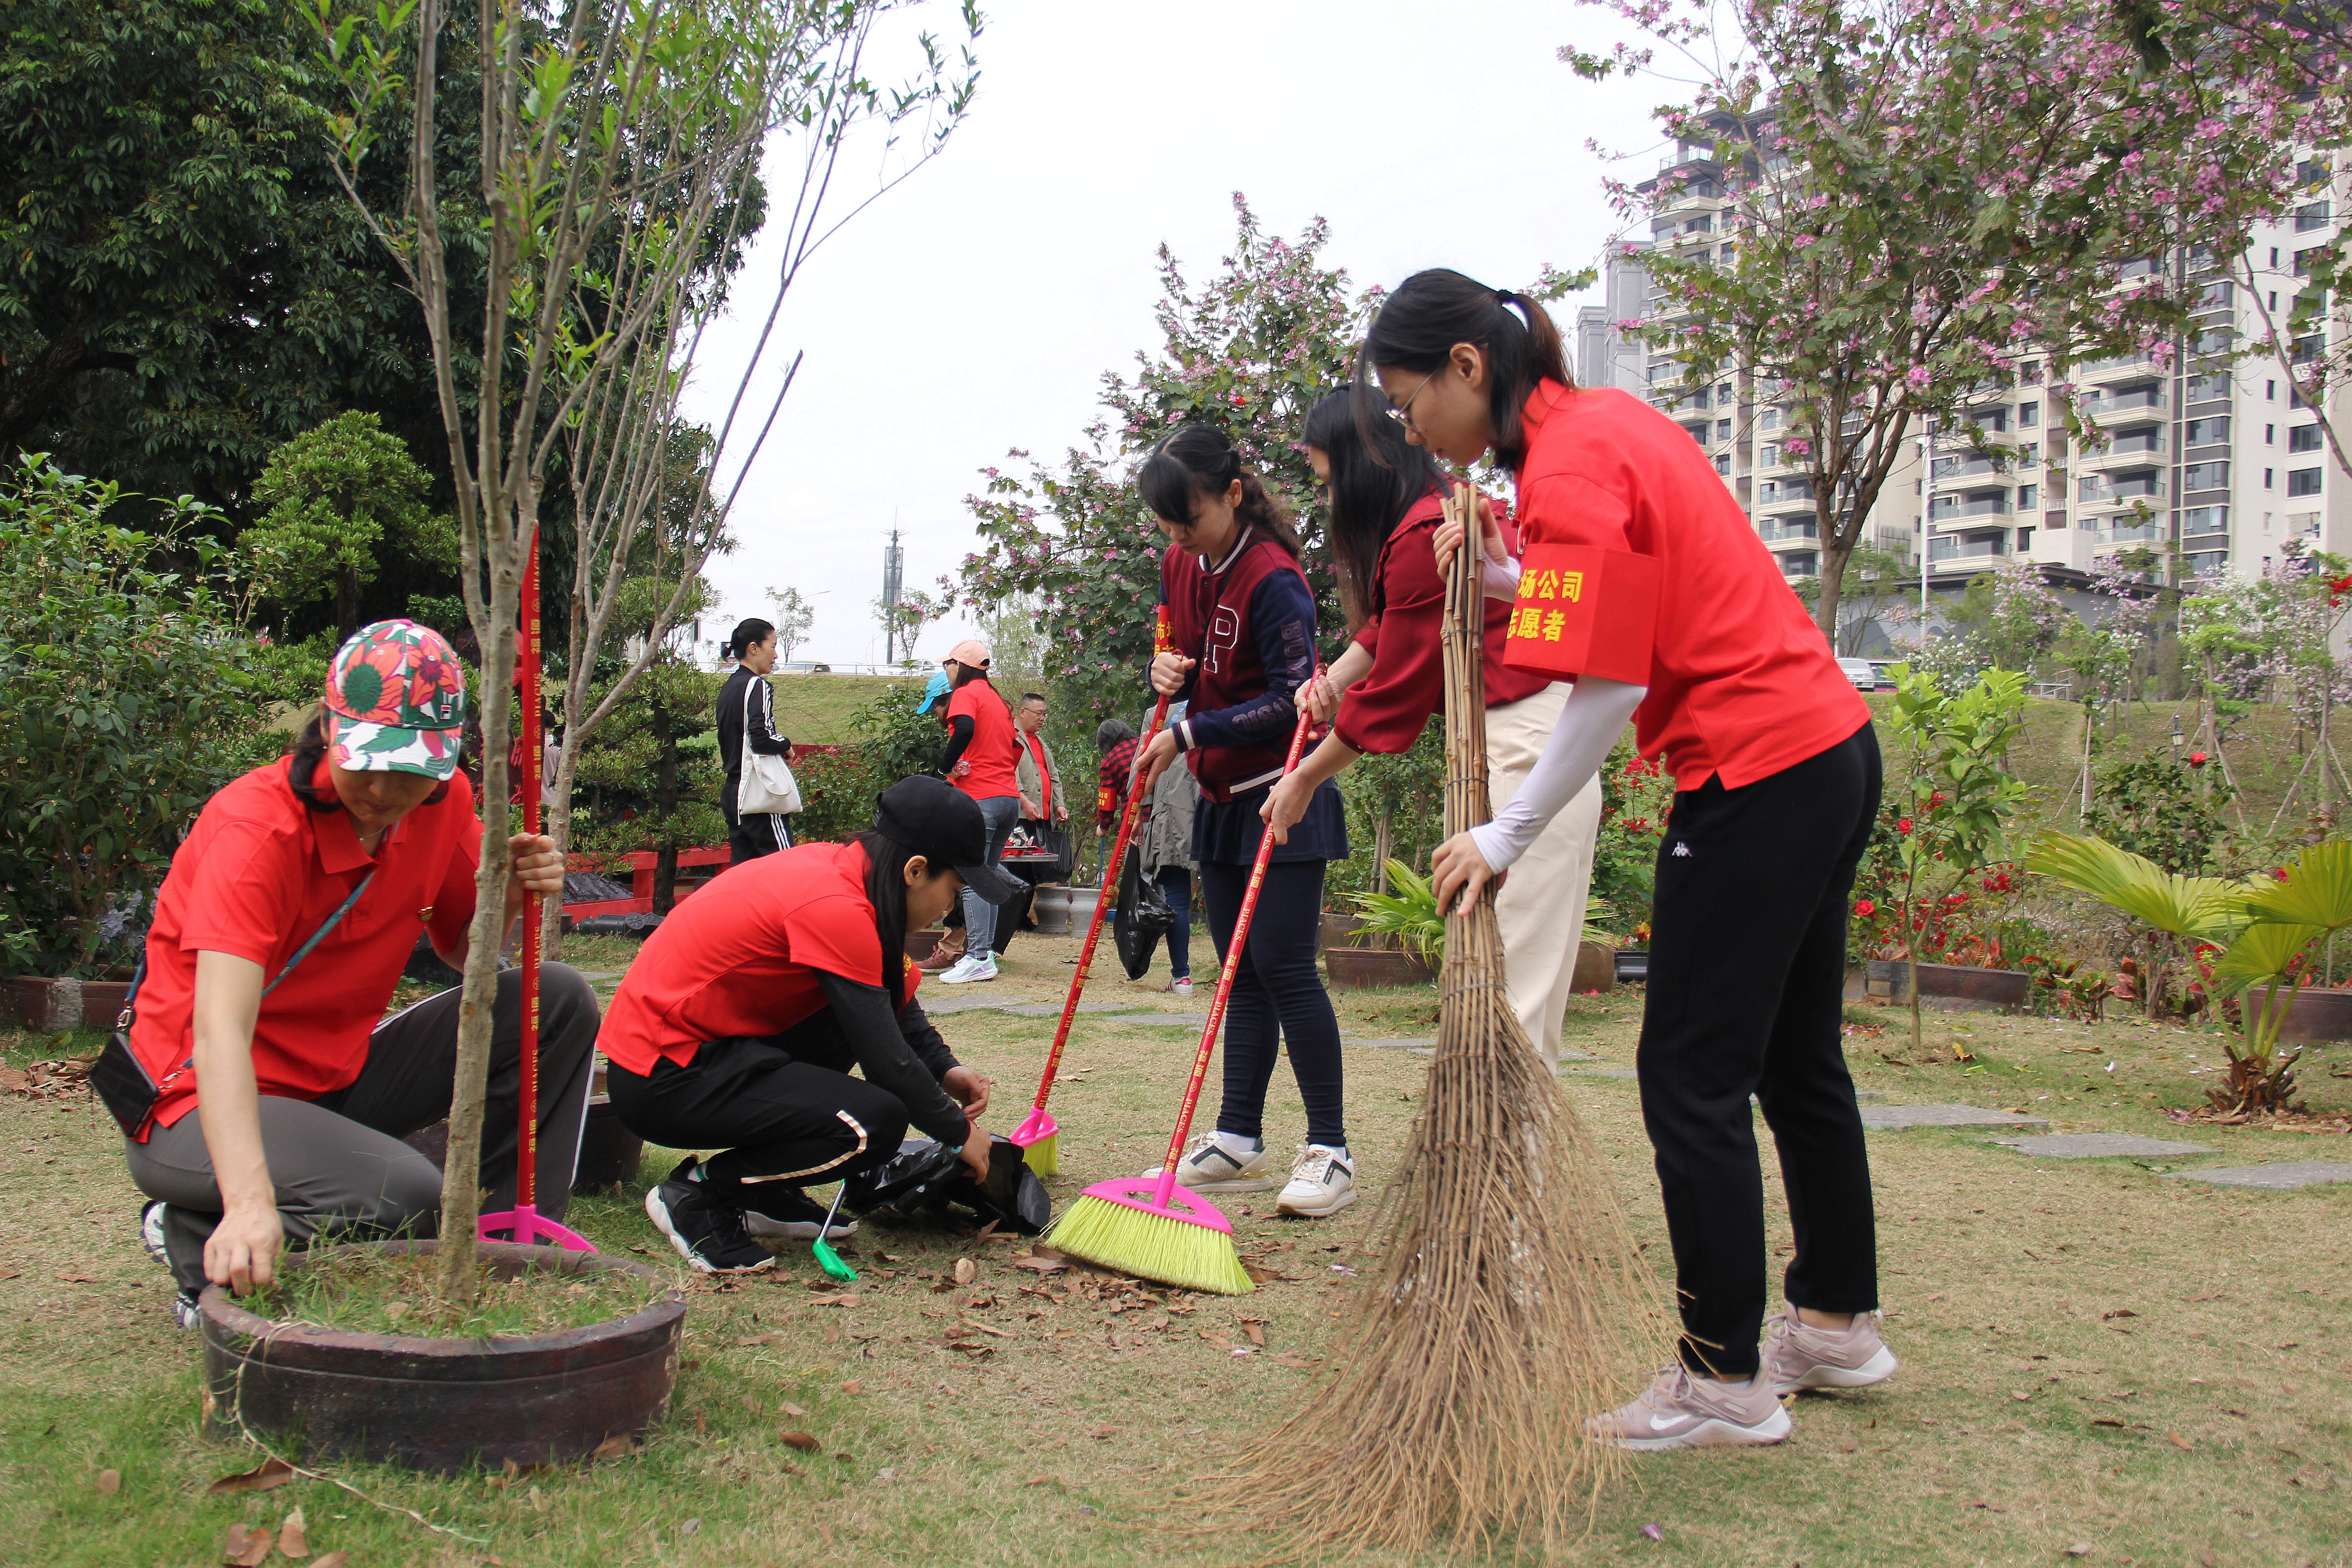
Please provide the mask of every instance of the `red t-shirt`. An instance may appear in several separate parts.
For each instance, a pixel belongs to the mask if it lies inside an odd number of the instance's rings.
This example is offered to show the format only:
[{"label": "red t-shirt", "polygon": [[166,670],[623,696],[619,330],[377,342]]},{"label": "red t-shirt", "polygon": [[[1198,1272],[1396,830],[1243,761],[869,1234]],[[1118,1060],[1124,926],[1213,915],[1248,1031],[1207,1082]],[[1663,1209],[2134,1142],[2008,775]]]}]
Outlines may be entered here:
[{"label": "red t-shirt", "polygon": [[975,731],[959,763],[970,764],[948,782],[975,800],[1018,795],[1015,733],[1007,704],[985,677],[979,677],[955,689],[942,715],[942,722],[951,728],[953,720],[961,716],[972,718]]},{"label": "red t-shirt", "polygon": [[1660,582],[1646,696],[1635,712],[1636,738],[1643,755],[1664,753],[1678,790],[1694,790],[1719,773],[1727,788],[1742,787],[1825,752],[1870,721],[1868,707],[1834,662],[1830,647],[1696,442],[1662,413],[1619,388],[1579,392],[1545,381],[1524,406],[1529,446],[1517,478],[1522,549],[1563,543],[1654,558]]},{"label": "red t-shirt", "polygon": [[[881,948],[875,910],[863,887],[869,862],[861,845],[814,842],[741,863],[690,899],[680,901],[646,940],[603,1018],[597,1045],[611,1062],[642,1077],[660,1059],[689,1064],[705,1040],[777,1035],[826,1005],[816,975],[823,971],[867,985],[881,984]],[[904,994],[912,996],[919,972],[906,964]]]},{"label": "red t-shirt", "polygon": [[[1360,752],[1395,753],[1409,749],[1444,702],[1444,630],[1446,590],[1431,543],[1442,513],[1442,494],[1433,489],[1411,509],[1384,542],[1380,555],[1373,614],[1353,638],[1375,658],[1370,673],[1345,692],[1332,727],[1343,742]],[[1502,660],[1513,608],[1507,601],[1486,599],[1483,651],[1486,704],[1490,707],[1520,700],[1548,688],[1552,676],[1509,668]],[[1517,532],[1510,518],[1498,518],[1507,546],[1517,552]]]},{"label": "red t-shirt", "polygon": [[[131,1037],[131,1048],[161,1089],[153,1123],[171,1126],[198,1103],[194,1073],[181,1070],[193,1051],[192,1017],[196,953],[209,950],[251,960],[269,984],[373,868],[367,891],[261,1005],[253,1035],[253,1060],[260,1094],[309,1100],[352,1083],[365,1063],[370,1039],[422,930],[429,931],[436,948],[453,950],[463,944],[475,908],[474,882],[482,829],[466,776],[456,774],[441,802],[418,806],[394,825],[373,860],[363,852],[346,813],[312,811],[292,793],[284,758],[247,773],[213,795],[176,853],[158,898]],[[329,789],[323,759],[317,777],[321,793]]]}]

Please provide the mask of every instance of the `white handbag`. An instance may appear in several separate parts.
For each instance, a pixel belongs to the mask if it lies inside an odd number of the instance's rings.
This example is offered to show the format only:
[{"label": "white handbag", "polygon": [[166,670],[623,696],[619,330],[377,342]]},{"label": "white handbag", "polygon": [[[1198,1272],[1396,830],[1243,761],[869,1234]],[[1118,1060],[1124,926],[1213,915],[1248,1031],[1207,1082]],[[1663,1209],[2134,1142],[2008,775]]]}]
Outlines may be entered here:
[{"label": "white handbag", "polygon": [[753,686],[765,679],[755,674],[745,689],[743,756],[737,805],[739,816],[755,815],[792,815],[803,811],[803,801],[795,778],[783,755],[757,753],[749,746]]}]

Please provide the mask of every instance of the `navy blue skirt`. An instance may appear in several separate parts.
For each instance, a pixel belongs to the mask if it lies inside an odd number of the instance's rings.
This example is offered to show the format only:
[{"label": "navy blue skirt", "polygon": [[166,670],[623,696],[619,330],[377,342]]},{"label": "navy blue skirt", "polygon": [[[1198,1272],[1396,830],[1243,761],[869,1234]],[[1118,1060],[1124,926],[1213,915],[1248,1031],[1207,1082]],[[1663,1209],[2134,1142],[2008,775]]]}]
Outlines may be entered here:
[{"label": "navy blue skirt", "polygon": [[[1195,809],[1192,858],[1197,862],[1249,865],[1255,861],[1265,825],[1259,813],[1272,787],[1269,784],[1222,803],[1202,798]],[[1344,805],[1336,784],[1328,781],[1316,788],[1303,819],[1289,830],[1287,842],[1275,846],[1271,859],[1276,862],[1345,860],[1349,853]]]}]

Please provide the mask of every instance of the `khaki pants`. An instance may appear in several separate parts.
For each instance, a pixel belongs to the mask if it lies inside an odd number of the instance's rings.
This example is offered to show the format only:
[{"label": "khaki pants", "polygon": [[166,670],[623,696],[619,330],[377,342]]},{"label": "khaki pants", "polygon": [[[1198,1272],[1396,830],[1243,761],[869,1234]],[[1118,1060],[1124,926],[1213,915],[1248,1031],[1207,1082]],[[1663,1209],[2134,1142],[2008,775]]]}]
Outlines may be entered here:
[{"label": "khaki pants", "polygon": [[[1497,922],[1505,950],[1507,995],[1515,1013],[1548,1065],[1555,1064],[1581,935],[1601,806],[1601,791],[1597,776],[1555,816],[1509,873],[1496,900]],[[1490,797],[1497,815],[1523,784],[1556,726],[1570,688],[1558,682],[1530,697],[1486,710]]]}]

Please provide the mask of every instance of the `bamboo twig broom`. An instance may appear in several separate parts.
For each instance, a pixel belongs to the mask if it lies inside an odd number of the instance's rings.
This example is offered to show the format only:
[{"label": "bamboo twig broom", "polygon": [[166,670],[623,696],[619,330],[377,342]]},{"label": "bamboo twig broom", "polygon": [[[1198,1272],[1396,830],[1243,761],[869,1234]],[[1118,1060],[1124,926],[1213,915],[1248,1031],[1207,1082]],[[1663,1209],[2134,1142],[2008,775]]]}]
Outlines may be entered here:
[{"label": "bamboo twig broom", "polygon": [[[1611,1179],[1591,1138],[1509,1007],[1491,886],[1468,912],[1447,918],[1439,1037],[1422,1107],[1381,1208],[1350,1310],[1332,1331],[1328,1373],[1298,1406],[1205,1486],[1212,1511],[1257,1531],[1268,1561],[1342,1560],[1363,1552],[1489,1551],[1514,1536],[1523,1550],[1550,1555],[1587,1531],[1601,1491],[1622,1457],[1589,1435],[1586,1420],[1630,1397],[1629,1374],[1658,1364],[1664,1313],[1654,1277],[1637,1257]],[[1481,633],[1485,620],[1475,493],[1465,485],[1446,503],[1447,516],[1465,521],[1463,550],[1447,566],[1445,832],[1450,836],[1489,818]]]}]

